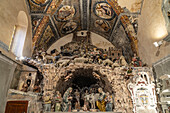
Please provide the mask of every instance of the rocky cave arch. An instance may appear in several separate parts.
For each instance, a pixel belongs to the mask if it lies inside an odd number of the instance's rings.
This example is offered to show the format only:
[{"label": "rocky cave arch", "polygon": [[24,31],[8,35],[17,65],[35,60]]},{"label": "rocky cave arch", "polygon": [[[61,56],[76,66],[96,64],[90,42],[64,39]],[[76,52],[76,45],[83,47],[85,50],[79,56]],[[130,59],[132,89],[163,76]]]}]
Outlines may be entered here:
[{"label": "rocky cave arch", "polygon": [[[113,93],[113,89],[109,80],[108,79],[107,75],[101,74],[99,70],[94,70],[93,66],[89,67],[85,68],[85,69],[80,67],[72,69],[66,73],[68,74],[66,75],[64,75],[60,77],[56,86],[56,90],[61,92],[62,95],[69,87],[73,87],[71,88],[76,89],[80,90],[86,87],[92,88],[93,87],[97,88],[101,87],[104,91],[104,92],[108,92],[112,94]],[[60,87],[61,86],[63,87]]]},{"label": "rocky cave arch", "polygon": [[[68,89],[66,88],[70,87],[77,88],[72,83],[79,85],[79,87],[85,87],[82,85],[88,86],[94,84],[98,82],[98,87],[103,87],[101,88],[105,91],[103,92],[109,92],[113,94],[114,98],[114,111],[118,111],[121,107],[121,111],[128,111],[128,112],[132,111],[132,103],[130,93],[127,88],[127,84],[130,82],[124,78],[124,74],[125,76],[127,72],[123,67],[110,68],[112,67],[101,65],[96,64],[80,63],[71,63],[67,65],[59,68],[57,66],[56,68],[54,64],[47,64],[43,65],[40,70],[41,70],[44,77],[43,82],[43,91],[44,91],[43,95],[45,96],[47,92],[53,97],[54,96],[56,91],[60,91],[63,97],[64,92]],[[85,78],[90,80],[83,80],[87,82],[83,82],[79,83]],[[77,83],[76,80],[81,80]],[[88,76],[85,75],[88,74]]]}]

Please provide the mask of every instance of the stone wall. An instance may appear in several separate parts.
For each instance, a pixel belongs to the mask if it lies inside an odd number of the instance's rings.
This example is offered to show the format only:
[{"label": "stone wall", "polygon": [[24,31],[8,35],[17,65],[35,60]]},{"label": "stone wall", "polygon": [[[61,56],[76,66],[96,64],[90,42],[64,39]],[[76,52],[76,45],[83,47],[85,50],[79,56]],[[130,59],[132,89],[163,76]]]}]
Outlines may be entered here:
[{"label": "stone wall", "polygon": [[[163,0],[144,0],[142,9],[141,13],[138,17],[138,32],[137,36],[138,42],[139,56],[141,57],[142,61],[146,63],[150,66],[152,66],[152,63],[154,63],[160,59],[163,58],[169,54],[170,54],[170,50],[169,52],[170,46],[170,42],[165,42],[160,48],[156,48],[153,44],[154,42],[158,42],[159,41],[166,37],[168,34],[167,32],[165,20],[161,9]],[[118,4],[122,7],[127,7],[129,11],[133,12],[134,11],[130,9],[133,9],[133,6],[135,6],[134,8],[137,8],[141,0],[118,0]]]},{"label": "stone wall", "polygon": [[160,110],[164,113],[166,113],[166,110],[167,112],[169,108],[168,108],[170,105],[168,102],[170,101],[169,97],[170,91],[170,75],[169,77],[170,73],[170,55],[168,55],[168,56],[164,58],[153,64],[154,74],[154,76],[156,80],[157,93],[159,98],[158,99]]},{"label": "stone wall", "polygon": [[1,55],[0,56],[0,113],[4,113],[6,104],[6,100],[7,92],[10,86],[11,80],[12,82],[13,75],[16,65],[15,63],[5,57]]},{"label": "stone wall", "polygon": [[141,16],[139,16],[139,21],[138,25],[139,25],[138,31],[139,49],[139,55],[143,61],[147,63],[150,66],[157,61],[162,58],[163,58],[169,54],[170,54],[170,43],[168,42],[163,43],[163,44],[160,48],[156,48],[153,44],[154,42],[162,40],[167,35],[167,31],[165,25],[165,21],[161,10],[162,0],[144,0],[144,3],[142,11]]},{"label": "stone wall", "polygon": [[[10,46],[11,41],[14,30],[14,26],[18,24],[17,22],[17,18],[19,11],[24,11],[27,15],[28,21],[28,25],[25,43],[23,55],[24,53],[24,56],[31,56],[31,49],[32,38],[31,40],[32,34],[31,23],[31,19],[29,15],[29,12],[27,8],[25,0],[12,0],[14,1],[1,0],[0,8],[1,6],[0,15],[0,27],[1,25],[0,32],[0,42],[6,46],[5,50],[8,50]],[[8,53],[10,52],[5,52],[3,53],[11,57],[13,56]],[[1,46],[0,51],[2,48]]]},{"label": "stone wall", "polygon": [[155,63],[153,65],[154,70],[155,74],[155,77],[158,81],[159,78],[165,74],[170,74],[170,68],[169,70],[170,64],[170,55],[166,56],[165,58],[163,58]]}]

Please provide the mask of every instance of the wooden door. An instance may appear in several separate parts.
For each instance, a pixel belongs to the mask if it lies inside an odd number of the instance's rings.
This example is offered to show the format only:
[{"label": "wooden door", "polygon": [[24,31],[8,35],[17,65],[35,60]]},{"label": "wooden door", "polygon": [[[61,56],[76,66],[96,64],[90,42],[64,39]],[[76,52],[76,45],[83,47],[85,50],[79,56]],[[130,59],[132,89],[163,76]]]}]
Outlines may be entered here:
[{"label": "wooden door", "polygon": [[28,101],[8,101],[6,105],[6,109],[5,113],[27,113]]}]

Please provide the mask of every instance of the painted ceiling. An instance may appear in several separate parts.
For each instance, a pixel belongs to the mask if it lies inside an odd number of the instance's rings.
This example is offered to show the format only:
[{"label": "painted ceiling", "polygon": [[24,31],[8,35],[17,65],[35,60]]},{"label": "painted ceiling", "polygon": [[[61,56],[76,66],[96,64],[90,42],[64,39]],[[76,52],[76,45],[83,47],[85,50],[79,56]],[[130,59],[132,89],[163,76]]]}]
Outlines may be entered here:
[{"label": "painted ceiling", "polygon": [[[32,22],[33,41],[33,45],[34,51],[37,50],[42,49],[46,50],[54,43],[59,39],[70,33],[72,33],[78,31],[85,30],[93,32],[102,36],[112,43],[113,44],[118,46],[116,47],[122,47],[122,45],[125,45],[125,49],[124,51],[128,51],[126,48],[130,48],[133,52],[137,53],[137,40],[136,36],[137,32],[137,20],[134,14],[133,16],[130,15],[120,15],[127,12],[129,12],[124,7],[124,9],[120,7],[116,1],[117,0],[26,0],[27,5],[29,10]],[[121,39],[121,37],[125,37],[125,39]]]}]

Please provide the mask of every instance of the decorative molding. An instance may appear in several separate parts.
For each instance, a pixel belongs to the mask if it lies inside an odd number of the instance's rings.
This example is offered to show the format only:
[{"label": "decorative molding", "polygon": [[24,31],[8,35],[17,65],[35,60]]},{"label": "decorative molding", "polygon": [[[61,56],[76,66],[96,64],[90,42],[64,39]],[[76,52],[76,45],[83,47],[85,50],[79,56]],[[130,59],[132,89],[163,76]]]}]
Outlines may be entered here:
[{"label": "decorative molding", "polygon": [[30,6],[28,2],[28,0],[25,0],[26,6],[27,4],[28,12],[30,15],[31,13]]},{"label": "decorative molding", "polygon": [[88,7],[88,0],[80,0],[80,4],[81,18],[81,29],[83,30],[87,30],[87,25],[88,19],[87,21],[88,17],[87,15],[88,15],[87,9]]},{"label": "decorative molding", "polygon": [[153,66],[154,67],[161,64],[166,63],[166,61],[170,61],[170,55],[169,55],[165,57],[156,62],[152,64]]},{"label": "decorative molding", "polygon": [[80,14],[81,18],[81,29],[83,29],[82,25],[83,27],[83,0],[80,0],[80,8],[81,16]]},{"label": "decorative molding", "polygon": [[60,37],[59,32],[56,26],[53,18],[55,18],[53,16],[49,16],[51,23],[53,26],[55,30],[56,34],[56,39],[59,39]]},{"label": "decorative molding", "polygon": [[0,40],[0,47],[6,51],[9,51],[9,47],[4,43]]},{"label": "decorative molding", "polygon": [[91,22],[90,20],[91,16],[90,18],[91,14],[90,12],[91,10],[91,0],[87,0],[87,31],[89,31]]}]

